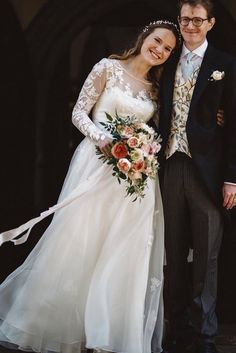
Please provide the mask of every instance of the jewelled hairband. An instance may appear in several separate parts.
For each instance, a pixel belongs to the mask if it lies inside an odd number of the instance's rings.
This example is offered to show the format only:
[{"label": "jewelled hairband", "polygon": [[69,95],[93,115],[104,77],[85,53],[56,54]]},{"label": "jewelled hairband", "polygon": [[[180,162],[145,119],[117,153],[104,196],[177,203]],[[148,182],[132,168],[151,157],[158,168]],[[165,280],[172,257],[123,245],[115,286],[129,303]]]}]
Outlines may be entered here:
[{"label": "jewelled hairband", "polygon": [[166,20],[159,20],[151,22],[143,28],[143,32],[147,32],[149,30],[150,26],[161,25],[166,24],[164,25],[168,25],[174,27],[179,37],[180,38],[178,38],[181,43],[181,34],[176,24],[170,21]]}]

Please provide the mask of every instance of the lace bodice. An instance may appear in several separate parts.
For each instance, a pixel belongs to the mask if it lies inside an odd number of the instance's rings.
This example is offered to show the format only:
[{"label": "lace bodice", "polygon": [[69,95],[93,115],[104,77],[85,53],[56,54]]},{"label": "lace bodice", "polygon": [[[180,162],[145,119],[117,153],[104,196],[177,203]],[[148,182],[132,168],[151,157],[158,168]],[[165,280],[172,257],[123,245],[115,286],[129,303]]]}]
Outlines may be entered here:
[{"label": "lace bodice", "polygon": [[[106,138],[107,134],[104,130],[100,122],[105,121],[106,117],[105,112],[113,116],[117,113],[124,116],[129,115],[134,115],[142,121],[147,122],[153,115],[156,110],[156,102],[153,96],[152,84],[147,81],[139,79],[133,76],[123,67],[121,62],[117,60],[104,58],[93,67],[82,88],[80,94],[73,110],[72,119],[74,125],[86,136],[90,137],[95,143],[99,143]],[[92,120],[88,117],[91,112]]]}]

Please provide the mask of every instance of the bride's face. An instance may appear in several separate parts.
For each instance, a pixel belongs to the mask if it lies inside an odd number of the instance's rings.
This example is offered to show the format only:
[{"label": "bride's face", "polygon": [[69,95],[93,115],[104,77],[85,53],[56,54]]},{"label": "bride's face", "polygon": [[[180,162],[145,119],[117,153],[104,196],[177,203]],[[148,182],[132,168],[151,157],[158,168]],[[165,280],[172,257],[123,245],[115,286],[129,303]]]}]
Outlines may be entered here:
[{"label": "bride's face", "polygon": [[150,35],[146,37],[144,41],[140,51],[141,57],[145,60],[148,65],[153,66],[159,65],[164,63],[168,59],[176,45],[176,38],[172,31],[168,29],[164,28],[156,28]]}]

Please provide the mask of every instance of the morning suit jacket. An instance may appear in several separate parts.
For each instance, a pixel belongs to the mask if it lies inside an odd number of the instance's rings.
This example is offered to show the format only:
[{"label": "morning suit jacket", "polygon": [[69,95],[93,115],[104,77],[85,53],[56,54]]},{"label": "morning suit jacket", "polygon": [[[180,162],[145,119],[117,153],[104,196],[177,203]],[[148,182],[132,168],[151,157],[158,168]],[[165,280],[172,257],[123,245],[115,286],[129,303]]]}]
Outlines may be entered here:
[{"label": "morning suit jacket", "polygon": [[[200,177],[207,188],[209,194],[219,206],[222,205],[222,188],[224,181],[229,182],[236,183],[236,59],[225,53],[214,48],[209,44],[205,53],[201,66],[193,94],[186,126],[186,131],[191,155]],[[162,138],[162,148],[160,156],[161,167],[160,174],[164,168],[165,160],[164,153],[171,126],[173,93],[175,76],[177,66],[181,51],[174,54],[170,60],[165,64],[160,85],[160,114],[159,131]],[[218,109],[223,109],[224,113],[225,125],[222,127],[217,124],[217,113]],[[223,79],[215,81],[211,79],[211,74],[217,70],[225,74]]]}]

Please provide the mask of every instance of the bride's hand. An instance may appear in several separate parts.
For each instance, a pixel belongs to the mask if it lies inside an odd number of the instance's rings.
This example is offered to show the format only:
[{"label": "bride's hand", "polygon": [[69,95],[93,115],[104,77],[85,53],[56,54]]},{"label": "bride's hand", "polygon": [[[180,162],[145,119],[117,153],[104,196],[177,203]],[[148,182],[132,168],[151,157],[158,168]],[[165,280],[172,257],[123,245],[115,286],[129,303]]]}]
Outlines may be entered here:
[{"label": "bride's hand", "polygon": [[98,146],[104,155],[109,156],[107,157],[111,156],[111,149],[112,145],[111,144],[113,140],[109,137],[104,137],[106,138],[101,141],[100,141]]}]

